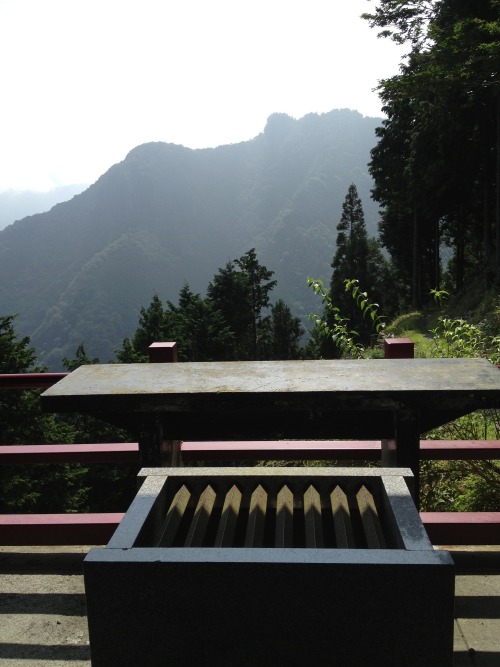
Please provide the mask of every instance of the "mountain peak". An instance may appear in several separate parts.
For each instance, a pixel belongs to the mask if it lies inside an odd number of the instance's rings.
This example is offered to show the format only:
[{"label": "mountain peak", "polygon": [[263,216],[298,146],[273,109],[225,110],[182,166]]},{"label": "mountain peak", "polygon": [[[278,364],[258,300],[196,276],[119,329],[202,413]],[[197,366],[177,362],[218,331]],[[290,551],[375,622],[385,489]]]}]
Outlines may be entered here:
[{"label": "mountain peak", "polygon": [[275,273],[278,284],[273,294],[290,305],[293,314],[304,319],[319,306],[306,283],[308,275],[328,281],[331,275],[330,264],[335,251],[336,228],[347,189],[354,181],[363,203],[368,234],[375,235],[378,213],[370,197],[372,183],[367,166],[375,142],[376,121],[345,110],[323,114],[309,114],[298,121],[284,113],[271,114],[261,135],[252,140],[211,149],[191,149],[173,143],[151,142],[133,148],[123,161],[113,166],[82,194],[48,212],[24,220],[0,232],[0,314],[20,313],[15,325],[20,335],[30,336],[42,362],[57,371],[64,356],[70,358],[83,340],[89,355],[108,362],[124,338],[133,334],[141,306],[147,306],[155,290],[163,300],[176,302],[180,290],[187,281],[192,290],[204,294],[210,279],[230,260],[255,247],[261,262]]}]

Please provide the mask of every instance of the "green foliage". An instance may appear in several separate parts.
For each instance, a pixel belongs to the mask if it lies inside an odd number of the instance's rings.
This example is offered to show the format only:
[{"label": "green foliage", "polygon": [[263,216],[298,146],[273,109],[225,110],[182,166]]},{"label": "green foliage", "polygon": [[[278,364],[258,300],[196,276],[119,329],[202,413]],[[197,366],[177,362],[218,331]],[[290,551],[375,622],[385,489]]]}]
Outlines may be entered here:
[{"label": "green foliage", "polygon": [[[458,511],[485,511],[498,510],[500,506],[500,461],[471,461],[439,462],[429,461],[421,463],[421,490],[422,508],[428,511],[453,508]],[[488,335],[481,327],[462,318],[450,318],[443,313],[438,317],[436,327],[432,329],[433,357],[486,357],[498,365],[500,358],[500,340],[498,336]],[[427,434],[428,439],[500,440],[500,410],[486,410],[472,413],[451,422]],[[448,294],[445,290],[432,290],[432,295],[442,310]]]},{"label": "green foliage", "polygon": [[[0,469],[0,512],[9,513],[93,511],[125,511],[135,493],[136,470],[131,466],[77,465],[58,465],[4,466]],[[41,411],[38,390],[4,390],[0,397],[0,444],[75,443],[113,442],[128,439],[125,433],[89,416],[72,414],[64,417],[46,414]],[[36,370],[36,351],[29,347],[29,338],[18,340],[13,325],[13,317],[1,318],[0,337],[0,372],[28,372]],[[89,359],[82,343],[78,348],[74,360],[65,359],[65,366],[72,371],[83,363],[96,363],[98,359]]]},{"label": "green foliage", "polygon": [[266,359],[276,360],[297,359],[301,357],[302,351],[299,340],[304,332],[299,318],[292,316],[290,308],[280,299],[271,308],[271,316],[264,321],[263,325],[267,327],[268,331],[266,343],[264,350]]},{"label": "green foliage", "polygon": [[[463,318],[447,317],[445,312],[438,317],[436,326],[431,331],[433,337],[434,349],[433,357],[487,357],[495,364],[500,364],[500,336],[487,333],[483,326],[469,322]],[[444,290],[432,290],[431,292],[437,304],[443,309],[448,293]]]},{"label": "green foliage", "polygon": [[[71,437],[66,428],[51,415],[46,414],[41,411],[39,400],[40,390],[23,390],[9,391],[3,390],[0,395],[0,444],[21,444],[27,440],[32,443],[41,442],[57,442],[59,438]],[[30,339],[26,337],[19,339],[14,327],[14,316],[0,317],[0,373],[5,374],[14,373],[39,372],[44,370],[36,365],[36,350],[30,346]]]},{"label": "green foliage", "polygon": [[[338,307],[334,305],[332,296],[324,287],[322,281],[309,278],[308,283],[316,295],[320,296],[324,309],[324,316],[310,315],[310,319],[314,324],[319,339],[325,338],[331,341],[338,349],[343,358],[361,358],[365,356],[366,348],[360,341],[358,332],[350,328],[349,319],[343,316]],[[378,335],[385,326],[383,319],[378,313],[378,304],[371,303],[366,292],[360,290],[357,279],[346,279],[344,283],[345,289],[351,296],[363,317],[369,320],[374,333]]]},{"label": "green foliage", "polygon": [[[292,316],[290,309],[281,299],[271,307],[270,294],[276,284],[276,280],[272,280],[273,273],[259,262],[256,252],[253,248],[239,258],[227,263],[225,267],[220,268],[207,287],[207,298],[202,297],[185,284],[180,291],[177,305],[168,301],[165,307],[156,293],[147,308],[141,307],[138,327],[133,337],[124,339],[121,348],[116,351],[117,360],[126,363],[147,361],[149,345],[154,342],[167,341],[177,341],[180,361],[214,361],[260,359],[278,359],[299,358],[302,353],[299,343],[303,331],[299,318]],[[271,310],[270,315],[264,315],[267,309]]]},{"label": "green foliage", "polygon": [[[421,508],[425,511],[498,511],[500,504],[500,461],[422,461],[420,465],[420,486]],[[460,318],[449,318],[443,313],[438,316],[431,340],[416,332],[423,340],[421,346],[426,356],[443,357],[488,357],[498,364],[500,337],[489,335],[480,327]],[[330,336],[339,348],[344,358],[358,358],[367,356],[366,351],[356,338],[356,333],[349,328],[348,321],[332,304],[328,293],[320,281],[309,279],[308,283],[315,293],[321,297],[326,309],[333,311],[333,328],[328,325],[324,319],[316,315],[309,316],[316,326],[312,333],[318,338]],[[449,423],[427,434],[427,438],[448,440],[452,439],[478,440],[485,439],[500,439],[500,410],[477,411]],[[393,322],[388,328],[401,333],[405,324],[422,320],[422,313],[412,313]],[[359,288],[357,281],[346,281],[346,287],[360,307],[367,297]],[[383,322],[378,313],[376,305],[366,302],[363,307],[381,330]],[[442,310],[446,292],[434,290],[432,295]]]},{"label": "green foliage", "polygon": [[[440,510],[473,511],[498,511],[500,507],[500,462],[495,460],[489,461],[423,461],[420,468],[421,478],[421,506],[424,511]],[[488,410],[475,412],[436,429],[426,436],[430,439],[461,440],[500,439],[500,414],[498,410]]]},{"label": "green foliage", "polygon": [[220,310],[225,320],[234,334],[235,340],[235,359],[259,359],[265,355],[266,339],[268,332],[267,324],[264,319],[263,311],[270,306],[270,293],[276,285],[276,280],[271,280],[274,273],[259,263],[255,249],[253,248],[241,257],[226,265],[225,269],[220,269],[207,289],[208,298],[216,310]]},{"label": "green foliage", "polygon": [[[362,295],[358,287],[356,293],[351,290],[348,282],[351,275],[356,275],[358,281],[379,301],[390,292],[388,274],[388,267],[376,239],[369,239],[367,234],[362,203],[355,185],[351,183],[343,203],[341,219],[337,227],[338,232],[335,253],[331,264],[333,271],[330,286],[331,305],[337,308],[349,322],[349,326],[356,331],[362,344],[369,344],[373,332],[369,309],[367,313],[364,308],[368,306],[366,295]],[[330,326],[334,325],[332,308],[330,306],[325,313],[324,317]],[[331,351],[328,345],[323,347],[324,356],[328,356]]]},{"label": "green foliage", "polygon": [[410,294],[414,308],[425,302],[431,286],[438,284],[441,278],[440,249],[444,243],[453,249],[453,258],[447,263],[446,284],[453,285],[453,291],[461,291],[476,275],[481,275],[485,285],[498,284],[500,273],[495,248],[500,230],[500,211],[496,210],[498,179],[498,118],[500,31],[498,0],[485,0],[481,2],[458,2],[454,0],[402,2],[398,0],[382,0],[374,13],[365,16],[383,35],[410,46],[410,51],[403,60],[399,74],[381,82],[379,92],[387,117],[377,131],[378,143],[372,152],[370,171],[375,181],[374,198],[383,206],[380,227],[381,241],[389,252],[400,281],[401,293],[407,301]]},{"label": "green foliage", "polygon": [[36,358],[36,353],[35,349],[29,346],[30,342],[30,338],[26,337],[19,340],[14,328],[14,323],[15,316],[10,316],[0,317],[0,373],[5,374],[27,372],[34,369]]},{"label": "green foliage", "polygon": [[413,49],[418,49],[427,44],[427,24],[434,14],[434,7],[436,3],[431,0],[388,0],[380,0],[379,6],[375,9],[375,13],[365,13],[361,16],[369,21],[371,27],[381,28],[380,37],[389,37],[398,44],[404,44],[409,43]]},{"label": "green foliage", "polygon": [[198,294],[193,293],[186,284],[180,291],[178,307],[169,302],[166,316],[170,338],[178,343],[179,361],[203,361],[224,360],[230,358],[234,339],[234,335],[221,313],[208,299],[204,299]]},{"label": "green foliage", "polygon": [[420,330],[424,320],[424,314],[420,311],[413,311],[398,316],[389,323],[386,328],[386,334],[396,336],[402,336],[403,333],[412,330]]},{"label": "green foliage", "polygon": [[[37,512],[50,511],[51,507],[64,505],[70,509],[76,509],[79,505],[81,493],[80,488],[81,476],[79,471],[72,471],[60,466],[5,466],[0,469],[0,512],[30,511]],[[52,416],[42,412],[39,399],[40,390],[0,390],[0,445],[30,444],[60,442],[73,442],[74,429]],[[41,371],[44,369],[36,366],[36,351],[30,345],[30,340],[26,337],[19,339],[14,327],[14,316],[0,317],[0,373],[21,373]]]}]

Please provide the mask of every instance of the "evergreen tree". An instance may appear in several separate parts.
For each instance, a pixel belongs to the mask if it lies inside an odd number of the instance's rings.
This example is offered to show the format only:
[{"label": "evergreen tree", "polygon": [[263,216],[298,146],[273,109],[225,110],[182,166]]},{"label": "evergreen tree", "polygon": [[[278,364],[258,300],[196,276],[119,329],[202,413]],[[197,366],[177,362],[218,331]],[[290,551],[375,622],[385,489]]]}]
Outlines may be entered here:
[{"label": "evergreen tree", "polygon": [[179,361],[203,361],[226,360],[231,358],[234,339],[234,335],[220,311],[215,308],[212,302],[191,291],[189,285],[185,284],[179,294],[178,307],[168,301],[167,317],[171,327],[171,339],[178,343]]},{"label": "evergreen tree", "polygon": [[413,305],[418,308],[440,279],[439,248],[443,241],[454,247],[453,280],[455,290],[459,291],[466,280],[482,275],[488,287],[494,277],[500,282],[500,22],[498,0],[453,0],[401,2],[397,0],[382,0],[375,13],[365,15],[371,25],[382,29],[381,35],[410,45],[410,50],[401,66],[399,74],[381,82],[379,92],[387,118],[378,131],[379,143],[373,151],[370,169],[375,182],[374,197],[382,206],[381,239],[403,279],[405,290],[411,289]]},{"label": "evergreen tree", "polygon": [[368,258],[368,239],[361,199],[360,199],[355,185],[351,183],[342,206],[342,214],[337,229],[336,251],[331,265],[334,270],[331,281],[331,291],[339,301],[340,306],[340,294],[343,290],[344,279],[356,277],[362,286],[367,283]]},{"label": "evergreen tree", "polygon": [[153,343],[168,340],[168,319],[164,308],[159,296],[155,293],[150,304],[147,308],[141,307],[139,319],[139,323],[132,340],[133,348],[137,354],[141,354],[145,362],[148,358],[148,348]]},{"label": "evergreen tree", "polygon": [[270,300],[269,293],[277,284],[276,280],[270,280],[274,272],[269,270],[258,262],[255,250],[254,247],[239,259],[234,262],[239,266],[245,278],[247,287],[247,297],[251,310],[250,344],[251,358],[258,359],[262,357],[263,352],[261,343],[264,339],[266,327],[263,321],[263,317],[262,313],[263,309],[268,308]]},{"label": "evergreen tree", "polygon": [[88,356],[83,342],[78,346],[75,355],[74,359],[63,358],[63,363],[64,367],[70,372],[75,370],[82,365],[97,364],[99,363],[99,358],[94,358],[92,359]]},{"label": "evergreen tree", "polygon": [[262,311],[269,307],[270,299],[269,294],[276,284],[276,280],[270,280],[274,272],[261,265],[258,261],[255,249],[251,249],[241,257],[226,265],[225,269],[220,269],[208,287],[207,294],[215,309],[220,311],[225,320],[234,334],[236,343],[234,354],[236,359],[261,359],[266,345],[267,325]]},{"label": "evergreen tree", "polygon": [[[11,465],[0,467],[0,511],[10,513],[30,511],[36,512],[64,511],[68,509],[78,510],[81,506],[81,471],[73,467],[56,465],[21,466]],[[73,428],[52,415],[42,412],[39,399],[40,390],[0,390],[0,445],[11,445],[44,443],[73,442],[75,433]],[[43,368],[37,366],[36,350],[30,346],[30,338],[19,339],[14,327],[15,316],[0,317],[0,373],[5,374],[15,373],[44,372]]]},{"label": "evergreen tree", "polygon": [[[337,229],[336,251],[331,265],[333,270],[330,286],[330,296],[334,307],[338,308],[343,317],[349,320],[349,326],[360,335],[361,341],[365,344],[369,343],[372,332],[371,323],[366,320],[353,298],[351,292],[345,290],[345,279],[356,279],[361,287],[369,292],[371,298],[380,302],[387,284],[388,268],[376,239],[368,239],[362,205],[355,185],[351,183],[342,206],[342,214]],[[332,346],[332,342],[328,339],[323,350],[324,356],[334,356],[338,351]],[[327,323],[331,317],[331,313],[325,313]]]},{"label": "evergreen tree", "polygon": [[271,307],[271,317],[269,318],[270,348],[267,358],[279,360],[298,359],[301,355],[300,338],[304,332],[304,330],[298,317],[293,317],[289,308],[281,298]]},{"label": "evergreen tree", "polygon": [[227,360],[233,358],[234,334],[221,313],[209,299],[203,299],[199,294],[193,293],[187,283],[180,290],[177,306],[169,301],[164,307],[158,295],[154,294],[149,308],[141,308],[138,327],[132,338],[125,338],[120,349],[116,351],[116,359],[121,363],[139,363],[148,361],[148,348],[153,342],[174,341],[178,344],[179,361],[200,361]]},{"label": "evergreen tree", "polygon": [[[51,415],[46,414],[41,411],[39,399],[40,390],[2,390],[0,396],[0,444],[20,444],[42,442],[57,442],[59,438],[72,437],[70,433]],[[0,317],[0,373],[4,374],[38,372],[44,372],[43,368],[37,366],[36,350],[31,346],[29,337],[19,339],[14,327],[15,316]]]},{"label": "evergreen tree", "polygon": [[252,314],[248,304],[248,295],[247,282],[243,273],[237,270],[234,262],[228,262],[224,268],[220,268],[207,287],[207,297],[215,309],[221,312],[223,318],[234,334],[235,342],[233,358],[246,358],[244,352],[246,344],[247,333],[252,323]]},{"label": "evergreen tree", "polygon": [[133,342],[130,338],[126,337],[122,342],[122,346],[115,351],[116,360],[120,363],[143,363],[147,360],[144,355],[136,351],[134,347]]}]

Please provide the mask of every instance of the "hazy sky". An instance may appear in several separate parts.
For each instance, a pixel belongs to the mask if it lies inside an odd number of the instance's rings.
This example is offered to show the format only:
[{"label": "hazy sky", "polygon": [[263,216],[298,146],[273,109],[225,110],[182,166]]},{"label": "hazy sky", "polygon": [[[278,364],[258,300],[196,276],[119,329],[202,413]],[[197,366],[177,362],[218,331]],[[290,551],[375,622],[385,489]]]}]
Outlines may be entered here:
[{"label": "hazy sky", "polygon": [[354,108],[366,116],[381,116],[380,101],[372,90],[380,79],[396,74],[402,51],[387,40],[380,40],[359,14],[375,9],[376,0],[171,0],[0,0],[0,189],[49,189],[59,184],[92,183],[113,164],[122,160],[133,147],[148,141],[175,142],[195,149],[249,140],[263,131],[268,116],[277,111],[299,118],[310,112],[324,112],[339,108]]}]

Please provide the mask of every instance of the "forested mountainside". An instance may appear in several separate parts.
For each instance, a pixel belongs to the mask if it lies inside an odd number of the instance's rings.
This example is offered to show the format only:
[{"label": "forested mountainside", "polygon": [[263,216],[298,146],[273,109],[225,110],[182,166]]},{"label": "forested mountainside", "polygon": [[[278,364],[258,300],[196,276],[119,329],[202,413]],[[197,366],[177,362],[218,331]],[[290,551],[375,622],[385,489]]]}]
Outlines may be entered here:
[{"label": "forested mountainside", "polygon": [[20,334],[30,336],[42,362],[57,370],[64,356],[71,356],[83,341],[89,354],[108,362],[123,339],[134,331],[140,306],[149,304],[154,291],[163,299],[175,301],[183,284],[188,283],[193,291],[203,292],[218,269],[254,247],[262,264],[274,271],[278,282],[273,298],[284,298],[294,314],[303,317],[319,306],[306,283],[308,275],[329,280],[342,204],[350,183],[355,183],[363,203],[368,234],[376,234],[377,208],[370,198],[372,181],[367,168],[380,119],[367,118],[352,110],[336,110],[323,114],[309,114],[296,121],[283,113],[270,116],[263,132],[251,141],[216,148],[194,150],[171,144],[151,143],[135,147],[122,162],[112,167],[87,190],[46,213],[26,217],[0,232],[0,314],[19,314],[15,325]]}]

